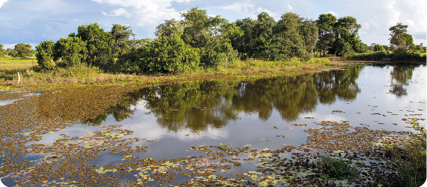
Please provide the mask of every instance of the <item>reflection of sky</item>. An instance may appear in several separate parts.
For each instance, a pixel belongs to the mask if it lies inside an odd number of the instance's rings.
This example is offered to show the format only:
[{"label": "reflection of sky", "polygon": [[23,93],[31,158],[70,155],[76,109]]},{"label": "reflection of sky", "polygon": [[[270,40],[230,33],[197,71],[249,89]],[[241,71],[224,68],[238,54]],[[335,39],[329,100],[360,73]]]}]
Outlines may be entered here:
[{"label": "reflection of sky", "polygon": [[[188,129],[181,130],[175,133],[157,124],[157,118],[152,114],[146,114],[149,110],[144,107],[145,103],[142,99],[137,105],[131,108],[136,110],[132,117],[118,122],[110,115],[103,124],[108,125],[121,124],[124,128],[134,131],[133,136],[155,141],[153,142],[140,141],[134,144],[149,147],[146,153],[136,153],[132,155],[143,158],[150,157],[156,159],[175,158],[204,153],[189,151],[185,151],[192,146],[208,145],[231,144],[235,147],[242,147],[248,144],[257,149],[267,148],[272,149],[282,148],[283,144],[296,146],[306,141],[307,134],[304,130],[310,128],[319,128],[314,122],[319,121],[348,121],[353,126],[360,126],[360,123],[367,124],[372,129],[382,129],[393,131],[410,130],[404,127],[409,125],[402,118],[414,117],[426,119],[426,104],[421,102],[426,102],[426,80],[427,70],[425,65],[414,69],[413,77],[406,88],[408,95],[398,97],[389,93],[391,80],[390,72],[392,68],[367,66],[362,69],[356,82],[361,90],[356,99],[350,102],[338,99],[333,104],[318,104],[315,110],[309,113],[301,113],[296,121],[284,121],[278,111],[274,109],[270,118],[265,121],[258,118],[258,114],[249,113],[247,114],[241,113],[237,116],[243,119],[230,120],[225,127],[218,129],[210,127],[205,131],[195,133]],[[90,131],[94,132],[95,127],[76,125],[54,133],[45,135],[39,143],[52,142],[60,134],[64,133],[73,136],[81,136]],[[116,164],[119,159],[115,154],[102,154],[93,162],[99,165]],[[403,116],[406,114],[421,114],[421,116]],[[246,165],[244,171],[256,168]],[[291,125],[291,124],[308,124],[304,127]],[[339,110],[346,113],[332,113],[333,110]],[[419,121],[421,125],[425,125],[426,121]],[[379,113],[382,115],[371,115],[371,113]],[[285,138],[275,136],[284,134]],[[314,117],[314,119],[307,119],[303,117]],[[275,125],[278,129],[273,128]]]},{"label": "reflection of sky", "polygon": [[[123,127],[134,131],[134,135],[139,137],[162,142],[163,140],[172,139],[176,142],[185,142],[196,145],[201,145],[202,142],[215,144],[224,143],[232,143],[239,146],[243,146],[247,144],[262,146],[270,146],[279,141],[283,143],[294,145],[304,142],[306,133],[302,130],[313,127],[318,127],[313,122],[320,121],[347,121],[354,126],[359,126],[360,123],[367,124],[371,129],[402,130],[409,130],[404,126],[409,126],[401,119],[410,117],[425,118],[425,113],[426,105],[420,101],[426,102],[426,91],[425,87],[426,79],[426,66],[421,66],[415,69],[413,73],[413,77],[406,88],[409,95],[399,97],[389,93],[391,80],[390,72],[394,69],[392,68],[367,66],[360,71],[359,77],[356,81],[361,91],[357,96],[356,100],[350,102],[338,99],[333,104],[319,104],[313,112],[309,113],[301,113],[297,120],[288,122],[283,120],[275,108],[270,118],[265,121],[259,119],[257,114],[246,114],[242,113],[238,115],[241,119],[230,121],[227,126],[220,129],[210,127],[205,131],[195,133],[188,129],[184,129],[177,132],[170,131],[157,125],[157,118],[152,114],[145,114],[151,110],[145,108],[145,100],[140,100],[137,105],[130,108],[136,110],[132,117],[118,122],[110,115],[103,124],[111,125],[116,124],[124,125]],[[72,135],[80,136],[89,130],[89,127],[81,126],[77,128],[70,127],[54,134],[66,133]],[[423,114],[420,116],[404,116],[404,114],[414,114],[405,110],[414,111],[415,114]],[[290,125],[301,123],[308,125],[305,127],[298,127]],[[275,135],[285,135],[286,139],[278,139]],[[346,113],[332,113],[333,110],[339,110]],[[382,115],[371,115],[371,113],[379,113]],[[306,119],[303,117],[314,117],[314,119]],[[53,134],[44,136],[53,138]],[[143,145],[150,144],[150,143],[144,141]],[[261,141],[261,139],[269,139],[269,141]],[[425,121],[420,121],[420,124],[425,124]],[[270,128],[274,126],[278,127],[279,129]],[[392,124],[397,122],[397,126]],[[386,113],[389,111],[393,113]],[[386,117],[382,116],[384,113]]]}]

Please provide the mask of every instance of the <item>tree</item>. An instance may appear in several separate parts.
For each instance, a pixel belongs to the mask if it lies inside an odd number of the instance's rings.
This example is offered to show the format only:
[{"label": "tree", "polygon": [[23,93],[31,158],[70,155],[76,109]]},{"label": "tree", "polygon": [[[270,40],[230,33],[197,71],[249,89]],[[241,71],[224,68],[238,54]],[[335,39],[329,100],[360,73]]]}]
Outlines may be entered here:
[{"label": "tree", "polygon": [[[112,34],[101,29],[97,23],[86,25],[78,26],[78,33],[74,36],[80,37],[82,41],[86,42],[87,55],[86,62],[88,65],[92,65],[100,67],[104,69],[108,69],[107,64],[109,60],[114,60],[111,46],[109,44],[112,38]],[[74,33],[70,35],[72,37]]]},{"label": "tree", "polygon": [[406,34],[408,33],[403,33],[404,42],[404,46],[403,47],[407,49],[413,49],[415,48],[415,44],[413,43],[413,39],[412,35]]},{"label": "tree", "polygon": [[31,49],[31,45],[30,44],[26,44],[20,43],[16,45],[15,44],[15,49],[14,49],[16,53],[13,55],[16,55],[16,57],[24,58],[31,55],[32,53]]},{"label": "tree", "polygon": [[330,14],[321,14],[317,20],[318,34],[319,41],[317,42],[317,46],[318,48],[323,50],[323,56],[326,56],[326,50],[333,47],[334,39],[334,34],[333,29],[337,19],[336,17],[329,13]]},{"label": "tree", "polygon": [[416,45],[414,49],[415,50],[423,50],[423,49],[420,45]]},{"label": "tree", "polygon": [[381,51],[385,50],[383,46],[379,44],[377,44],[373,47],[373,51]]},{"label": "tree", "polygon": [[350,44],[343,39],[344,38],[339,38],[336,42],[335,47],[336,53],[341,54],[343,57],[345,53],[350,51],[351,49],[351,48]]},{"label": "tree", "polygon": [[54,65],[53,56],[54,58],[54,43],[51,39],[50,41],[45,41],[41,42],[37,47],[36,45],[37,55],[36,53],[37,62],[40,68],[49,70],[53,69]]},{"label": "tree", "polygon": [[172,73],[190,72],[198,68],[200,59],[199,49],[191,47],[190,45],[185,43],[182,39],[180,34],[175,34],[169,37],[159,37],[155,39],[150,43],[146,45],[140,50],[139,57],[139,61],[131,69],[135,69],[141,71],[149,73],[165,73],[174,72]]},{"label": "tree", "polygon": [[3,57],[9,53],[4,49],[3,50],[4,45],[0,44],[0,57]]},{"label": "tree", "polygon": [[225,19],[219,16],[213,17],[208,17],[206,11],[207,10],[201,10],[196,7],[191,9],[185,13],[181,13],[183,19],[184,28],[182,36],[183,41],[191,46],[200,50],[201,58],[201,65],[213,67],[220,65],[228,60],[231,61],[237,57],[237,52],[233,48],[230,42],[230,38],[241,35],[241,31],[235,24],[231,24]]},{"label": "tree", "polygon": [[255,57],[269,57],[270,54],[272,54],[273,46],[271,46],[271,45],[273,41],[273,37],[272,36],[274,32],[273,29],[276,23],[273,17],[269,16],[267,12],[263,12],[258,15],[257,20],[253,28],[253,30],[251,34],[252,42],[250,46],[251,50],[249,51],[249,55]]},{"label": "tree", "polygon": [[396,25],[389,28],[391,38],[388,40],[390,40],[390,44],[394,45],[399,48],[404,47],[406,39],[404,33],[408,32],[407,31],[408,25],[404,25],[401,23],[397,23]]},{"label": "tree", "polygon": [[387,45],[382,45],[383,48],[387,51],[389,51],[389,46]]},{"label": "tree", "polygon": [[71,36],[67,38],[62,38],[56,42],[55,46],[54,47],[55,55],[54,60],[56,61],[60,58],[61,58],[63,62],[63,66],[68,67],[74,67],[81,64],[81,62],[85,60],[87,56],[86,42],[82,41],[80,37],[75,36]]},{"label": "tree", "polygon": [[155,35],[159,37],[169,37],[173,35],[175,33],[183,33],[184,28],[184,24],[177,20],[173,19],[171,20],[165,20],[165,23],[163,23],[159,24],[156,28]]},{"label": "tree", "polygon": [[131,47],[136,47],[136,39],[130,40],[131,35],[134,39],[135,35],[130,26],[123,26],[119,24],[113,24],[113,26],[110,33],[111,33],[112,37],[110,41],[110,44],[112,51],[113,56],[117,57],[124,54],[128,52],[133,48]]},{"label": "tree", "polygon": [[[279,43],[274,46],[278,49],[278,54],[275,55],[276,59],[283,57],[287,58],[298,57],[304,57],[308,56],[308,53],[311,53],[313,49],[317,39],[317,27],[314,22],[311,22],[302,18],[298,15],[294,13],[287,13],[283,14],[281,18],[273,28],[275,40]],[[309,46],[308,50],[304,47]]]},{"label": "tree", "polygon": [[[351,51],[355,49],[357,49],[361,42],[359,39],[358,35],[358,31],[361,27],[361,25],[356,23],[357,22],[356,18],[349,16],[345,17],[343,17],[338,19],[334,26],[335,38],[336,42],[334,46],[338,47],[342,47],[342,44],[347,43],[351,46],[350,47],[349,51]],[[342,48],[339,49],[335,48],[335,53],[339,53],[338,50],[342,52]],[[337,42],[339,38],[343,38],[343,42]]]},{"label": "tree", "polygon": [[316,22],[312,20],[304,19],[301,24],[300,29],[300,35],[301,35],[303,39],[303,44],[307,55],[313,53],[313,51],[318,40],[318,28]]},{"label": "tree", "polygon": [[238,52],[243,53],[250,54],[253,46],[254,40],[252,36],[253,29],[256,23],[256,21],[251,19],[252,18],[246,18],[241,20],[237,20],[235,23],[237,27],[239,27],[242,33],[241,35],[236,37],[231,38],[230,37],[233,48],[238,50]]}]

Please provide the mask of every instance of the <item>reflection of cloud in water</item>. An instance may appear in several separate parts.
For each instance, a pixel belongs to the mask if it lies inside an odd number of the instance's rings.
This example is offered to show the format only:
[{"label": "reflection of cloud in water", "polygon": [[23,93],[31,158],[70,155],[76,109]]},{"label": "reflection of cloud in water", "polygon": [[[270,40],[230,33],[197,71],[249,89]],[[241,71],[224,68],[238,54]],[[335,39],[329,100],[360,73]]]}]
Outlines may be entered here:
[{"label": "reflection of cloud in water", "polygon": [[139,110],[147,112],[151,111],[150,110],[145,108],[145,106],[147,103],[147,101],[142,99],[138,101],[136,105],[131,105],[130,108],[132,110]]},{"label": "reflection of cloud in water", "polygon": [[318,113],[307,113],[305,114],[301,114],[299,118],[300,119],[304,119],[304,117],[313,117],[316,122],[327,121],[338,121],[343,120],[341,121],[345,121],[349,120],[341,115],[337,114],[332,114],[322,115]]},{"label": "reflection of cloud in water", "polygon": [[[314,120],[315,118],[317,122],[324,121],[347,121],[348,119],[340,115],[331,114],[327,114],[329,115],[319,116],[315,117]],[[314,118],[314,115],[313,116]]]},{"label": "reflection of cloud in water", "polygon": [[[175,138],[176,137],[181,140],[195,140],[208,138],[213,139],[223,139],[228,138],[229,134],[228,131],[223,130],[225,129],[218,129],[210,127],[208,127],[207,131],[199,132],[196,134],[191,132],[191,130],[189,129],[182,130],[175,134]],[[188,136],[184,136],[188,134],[191,134]]]}]

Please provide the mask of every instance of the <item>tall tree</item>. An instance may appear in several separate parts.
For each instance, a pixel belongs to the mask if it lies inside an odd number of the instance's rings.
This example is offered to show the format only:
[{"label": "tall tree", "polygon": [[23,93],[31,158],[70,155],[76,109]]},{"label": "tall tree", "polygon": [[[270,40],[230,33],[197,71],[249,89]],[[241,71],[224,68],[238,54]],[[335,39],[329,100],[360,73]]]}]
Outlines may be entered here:
[{"label": "tall tree", "polygon": [[249,54],[252,48],[252,44],[253,46],[254,40],[252,36],[253,29],[256,23],[256,21],[251,19],[252,18],[246,18],[241,20],[237,20],[235,23],[237,27],[239,27],[242,33],[241,36],[239,36],[231,38],[231,42],[233,47],[239,51],[237,52]]},{"label": "tall tree", "polygon": [[54,42],[51,40],[47,41],[45,41],[41,42],[38,46],[36,46],[37,53],[36,55],[38,64],[41,69],[45,69],[49,70],[53,69],[54,65],[54,59],[53,61],[54,55]]},{"label": "tall tree", "polygon": [[192,46],[192,47],[200,49],[201,59],[201,64],[205,66],[217,66],[222,63],[227,62],[227,59],[231,61],[237,57],[237,52],[233,48],[230,42],[230,38],[236,35],[240,35],[240,30],[236,25],[228,23],[226,19],[219,17],[221,16],[212,17],[208,17],[206,10],[201,10],[197,8],[193,8],[186,12],[181,14],[184,19],[183,21],[184,27],[182,38],[184,42]]},{"label": "tall tree", "polygon": [[[358,32],[361,27],[361,25],[357,23],[357,22],[356,18],[350,16],[346,16],[338,19],[334,26],[335,38],[335,53],[337,53],[344,54],[339,52],[347,52],[346,49],[348,43],[350,47],[348,51],[353,51],[359,45],[360,41],[358,37]],[[344,39],[340,41],[339,40],[339,39]],[[345,47],[346,48],[341,48],[341,47]]]},{"label": "tall tree", "polygon": [[317,21],[318,33],[319,40],[317,43],[317,47],[323,50],[323,56],[326,56],[326,50],[333,47],[334,39],[335,39],[334,32],[334,26],[337,20],[337,18],[331,14],[327,14],[321,14],[318,19]]},{"label": "tall tree", "polygon": [[257,20],[253,28],[252,34],[253,42],[251,46],[252,50],[250,53],[251,56],[260,57],[269,57],[269,54],[273,53],[272,52],[272,45],[271,47],[272,42],[273,28],[276,24],[276,22],[273,17],[272,17],[265,12],[263,12],[258,15]]},{"label": "tall tree", "polygon": [[7,53],[7,52],[4,48],[3,50],[4,45],[0,44],[0,57],[2,57],[6,55]]},{"label": "tall tree", "polygon": [[30,44],[26,44],[20,43],[16,45],[15,46],[16,56],[22,58],[24,58],[30,56],[32,53],[31,49],[31,45]]},{"label": "tall tree", "polygon": [[399,48],[404,47],[406,39],[404,33],[408,32],[407,31],[408,25],[404,25],[401,23],[397,23],[396,25],[389,28],[391,38],[389,39],[391,44]]},{"label": "tall tree", "polygon": [[412,35],[410,35],[406,33],[403,34],[404,42],[404,47],[407,49],[413,49],[415,48],[415,44],[413,43],[413,39]]},{"label": "tall tree", "polygon": [[175,33],[182,33],[184,29],[184,23],[174,19],[171,20],[165,20],[165,23],[163,23],[159,24],[156,28],[155,35],[159,37],[169,37],[173,35]]},{"label": "tall tree", "polygon": [[316,21],[305,19],[304,19],[301,24],[300,29],[300,35],[302,35],[304,48],[305,48],[306,53],[309,54],[313,53],[313,51],[318,40],[318,34],[317,36],[318,30],[319,30],[317,26]]},{"label": "tall tree", "polygon": [[[134,45],[136,45],[135,35],[132,31],[132,30],[131,26],[123,26],[119,24],[113,24],[113,26],[110,33],[111,33],[112,37],[111,36],[110,44],[112,51],[113,56],[117,57],[118,56],[122,55],[130,51]],[[129,39],[132,35],[133,39]]]},{"label": "tall tree", "polygon": [[[98,66],[104,69],[110,59],[111,61],[113,57],[112,49],[109,43],[112,37],[112,34],[101,29],[97,23],[93,23],[95,24],[84,25],[78,26],[78,32],[76,36],[82,38],[80,39],[86,43],[87,54],[86,63],[90,65]],[[70,36],[74,35],[72,33]]]}]

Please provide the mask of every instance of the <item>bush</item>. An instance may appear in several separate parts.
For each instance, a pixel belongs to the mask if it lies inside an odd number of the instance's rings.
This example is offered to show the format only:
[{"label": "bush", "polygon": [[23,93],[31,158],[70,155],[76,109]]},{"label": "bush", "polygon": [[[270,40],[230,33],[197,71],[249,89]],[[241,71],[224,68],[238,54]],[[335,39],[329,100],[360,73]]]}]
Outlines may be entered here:
[{"label": "bush", "polygon": [[51,39],[50,41],[46,41],[42,42],[37,46],[36,47],[37,53],[36,55],[38,64],[40,69],[45,69],[49,70],[53,69],[54,65],[53,59],[54,49],[54,43]]},{"label": "bush", "polygon": [[160,37],[156,39],[152,42],[146,45],[140,49],[139,54],[139,58],[136,62],[129,64],[124,65],[131,65],[127,67],[128,71],[138,70],[147,73],[178,73],[191,72],[195,70],[199,67],[200,59],[199,49],[192,47],[184,42],[181,37],[178,33],[170,37]]}]

